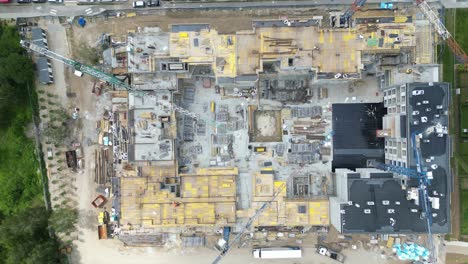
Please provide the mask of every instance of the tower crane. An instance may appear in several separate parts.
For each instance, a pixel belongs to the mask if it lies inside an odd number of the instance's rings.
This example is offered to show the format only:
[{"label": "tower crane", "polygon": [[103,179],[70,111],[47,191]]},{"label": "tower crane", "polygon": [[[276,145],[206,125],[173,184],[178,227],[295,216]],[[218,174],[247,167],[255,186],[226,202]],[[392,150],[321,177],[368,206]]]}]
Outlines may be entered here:
[{"label": "tower crane", "polygon": [[[444,25],[437,14],[429,5],[425,0],[415,0],[416,4],[424,15],[429,21],[437,33],[447,44],[452,52],[459,63],[463,64],[468,68],[468,56],[458,43],[453,37]],[[350,8],[347,9],[342,17],[341,17],[344,23],[343,24],[349,23],[350,18],[368,1],[366,0],[354,0]]]},{"label": "tower crane", "polygon": [[422,206],[426,222],[428,238],[428,248],[431,253],[431,259],[434,259],[434,252],[435,248],[433,243],[432,232],[432,223],[431,200],[429,196],[428,189],[429,184],[430,186],[430,175],[428,172],[422,171],[421,160],[421,153],[418,132],[413,132],[411,135],[411,139],[414,157],[415,158],[416,170],[399,166],[372,161],[371,161],[369,165],[376,168],[386,171],[393,172],[397,174],[406,176],[409,178],[417,179],[418,183],[419,191],[419,202]]},{"label": "tower crane", "polygon": [[286,187],[289,178],[300,173],[303,168],[302,164],[296,171],[289,175],[285,182],[281,185],[273,195],[271,199],[263,203],[261,207],[257,210],[253,216],[249,218],[240,231],[236,235],[233,239],[227,242],[224,248],[220,254],[216,258],[211,264],[218,264],[222,259],[229,251],[232,247],[241,237],[251,226],[256,219],[265,211],[272,202],[274,202],[281,192],[283,192]]},{"label": "tower crane", "polygon": [[[53,59],[73,68],[79,75],[86,74],[108,83],[125,89],[132,92],[140,92],[132,86],[125,83],[119,79],[109,74],[103,72],[93,67],[87,65],[65,57],[59,54],[49,50],[41,47],[33,43],[21,39],[20,43],[23,47],[43,56]],[[189,116],[195,119],[198,119],[198,115],[183,108],[169,102],[165,101],[160,101],[158,103],[170,108],[184,115]]]},{"label": "tower crane", "polygon": [[342,17],[345,21],[346,22],[348,22],[351,17],[368,1],[366,0],[355,0],[351,5],[351,7],[346,10]]},{"label": "tower crane", "polygon": [[432,25],[437,33],[447,44],[459,63],[463,64],[468,67],[468,56],[463,50],[444,25],[437,14],[429,5],[425,0],[416,0],[417,5],[421,11],[429,21]]}]

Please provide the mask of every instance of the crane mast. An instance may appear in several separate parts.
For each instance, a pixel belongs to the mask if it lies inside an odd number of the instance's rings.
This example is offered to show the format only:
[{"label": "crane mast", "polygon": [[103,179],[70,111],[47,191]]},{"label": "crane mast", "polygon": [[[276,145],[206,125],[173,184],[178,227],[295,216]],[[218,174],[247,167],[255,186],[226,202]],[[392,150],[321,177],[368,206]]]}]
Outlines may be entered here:
[{"label": "crane mast", "polygon": [[468,63],[468,56],[463,50],[458,43],[453,37],[442,22],[437,14],[429,5],[425,0],[417,0],[416,2],[419,8],[432,25],[438,34],[447,44],[459,63],[467,65]]},{"label": "crane mast", "polygon": [[429,196],[428,189],[430,182],[428,172],[422,171],[421,160],[421,153],[418,132],[413,132],[411,135],[411,139],[414,157],[415,158],[416,170],[399,166],[372,161],[371,161],[369,165],[376,168],[386,171],[388,171],[411,178],[418,180],[419,194],[419,202],[421,203],[423,212],[424,212],[426,223],[428,238],[428,247],[431,253],[431,258],[434,259],[435,258],[434,253],[435,248],[433,243],[432,232],[432,223],[431,200]]}]

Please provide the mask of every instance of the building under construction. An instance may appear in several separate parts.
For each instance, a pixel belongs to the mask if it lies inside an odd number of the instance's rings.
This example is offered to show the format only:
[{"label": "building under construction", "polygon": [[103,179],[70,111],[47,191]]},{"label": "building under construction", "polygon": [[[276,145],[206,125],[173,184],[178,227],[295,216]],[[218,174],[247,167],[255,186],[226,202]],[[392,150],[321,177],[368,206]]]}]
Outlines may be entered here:
[{"label": "building under construction", "polygon": [[[188,229],[209,232],[226,226],[241,231],[240,224],[254,217],[253,228],[258,230],[321,227],[329,228],[330,222],[340,231],[346,231],[343,218],[336,220],[336,210],[347,201],[341,194],[344,187],[334,185],[334,169],[348,168],[349,162],[357,161],[352,169],[366,166],[365,154],[374,153],[373,159],[385,160],[384,138],[374,137],[377,129],[382,130],[382,117],[385,113],[381,93],[385,87],[398,84],[402,80],[427,80],[425,69],[406,71],[415,63],[433,64],[432,51],[420,40],[427,39],[423,29],[430,31],[430,25],[413,22],[413,17],[396,12],[385,12],[383,20],[376,20],[377,15],[357,13],[352,28],[333,28],[323,24],[324,17],[253,21],[252,29],[224,35],[207,24],[172,25],[168,33],[156,28],[144,28],[126,35],[126,53],[115,45],[111,63],[120,73],[124,67],[134,90],[124,99],[113,99],[113,108],[121,120],[125,116],[125,122],[114,122],[115,131],[123,131],[126,140],[113,145],[115,173],[110,177],[117,181],[117,210],[122,235],[156,234],[162,232],[179,233]],[[346,116],[339,120],[332,118],[342,103],[347,106],[358,101],[371,100],[368,104],[352,104],[369,122],[361,130],[372,129],[375,133],[366,138],[357,136],[354,144],[365,146],[354,152],[346,146],[349,140],[346,129],[334,131],[331,123],[354,126]],[[358,123],[363,117],[343,110]],[[338,198],[328,199],[338,193]]]}]

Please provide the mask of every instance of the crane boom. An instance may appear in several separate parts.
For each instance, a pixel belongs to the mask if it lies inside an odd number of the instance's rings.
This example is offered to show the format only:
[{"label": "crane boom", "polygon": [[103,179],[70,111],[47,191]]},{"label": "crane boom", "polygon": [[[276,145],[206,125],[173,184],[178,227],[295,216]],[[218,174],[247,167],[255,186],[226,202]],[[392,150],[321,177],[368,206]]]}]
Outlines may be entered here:
[{"label": "crane boom", "polygon": [[76,70],[112,84],[123,88],[130,91],[134,90],[132,87],[126,84],[117,78],[92,67],[73,60],[65,57],[61,55],[47,49],[26,41],[22,40],[21,39],[20,43],[23,47],[31,50],[37,53],[52,59],[56,60],[74,68]]},{"label": "crane boom", "polygon": [[346,10],[343,16],[343,18],[347,21],[367,2],[367,0],[356,0],[352,3],[351,7]]},{"label": "crane boom", "polygon": [[[81,63],[65,57],[59,54],[49,50],[45,48],[40,47],[33,43],[27,41],[21,40],[20,43],[23,47],[46,57],[56,60],[65,64],[71,67],[80,72],[91,76],[108,83],[125,89],[129,91],[138,92],[135,88],[123,82],[119,79],[111,75],[101,71],[93,67]],[[170,103],[166,101],[161,101],[157,102],[168,107],[180,113],[191,117],[197,120],[198,115],[174,104]]]},{"label": "crane boom", "polygon": [[468,64],[468,56],[463,50],[458,43],[453,37],[442,22],[437,14],[429,5],[425,0],[416,0],[417,4],[419,8],[432,25],[438,34],[447,44],[459,63]]},{"label": "crane boom", "polygon": [[415,161],[416,166],[416,170],[399,166],[372,161],[368,164],[372,167],[378,168],[382,170],[393,172],[397,174],[406,176],[410,178],[414,178],[418,180],[419,194],[419,202],[421,203],[423,211],[425,215],[428,238],[428,247],[431,253],[431,258],[434,259],[435,258],[434,253],[435,248],[433,243],[432,232],[432,222],[431,202],[428,191],[428,187],[430,183],[428,175],[425,171],[422,171],[421,160],[421,156],[420,145],[419,141],[418,132],[413,132],[411,135],[411,139]]},{"label": "crane boom", "polygon": [[251,226],[255,220],[259,217],[272,202],[275,201],[279,194],[281,194],[286,187],[287,180],[293,175],[296,175],[302,170],[303,166],[301,166],[298,170],[290,175],[289,176],[286,180],[276,191],[271,199],[263,203],[261,207],[257,210],[253,216],[249,218],[242,228],[231,241],[227,241],[227,243],[223,251],[216,258],[212,263],[212,264],[216,264],[220,262],[222,259],[228,252],[231,248],[241,237]]}]

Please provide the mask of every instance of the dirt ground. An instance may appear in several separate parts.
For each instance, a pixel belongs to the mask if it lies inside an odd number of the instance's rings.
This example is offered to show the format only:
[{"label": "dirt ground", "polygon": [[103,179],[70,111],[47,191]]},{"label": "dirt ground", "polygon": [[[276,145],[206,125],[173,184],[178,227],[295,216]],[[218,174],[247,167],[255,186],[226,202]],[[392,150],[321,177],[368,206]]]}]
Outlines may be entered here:
[{"label": "dirt ground", "polygon": [[468,256],[466,255],[452,253],[448,253],[446,257],[446,264],[464,264],[468,263]]},{"label": "dirt ground", "polygon": [[446,258],[446,262],[447,264],[464,263],[468,263],[468,243],[464,242],[449,242],[447,243],[446,244],[446,252],[447,250]]},{"label": "dirt ground", "polygon": [[159,27],[164,31],[168,31],[171,24],[200,23],[209,24],[221,33],[234,33],[240,30],[252,30],[252,19],[277,19],[284,16],[294,18],[310,17],[314,15],[323,15],[323,10],[307,9],[295,9],[294,11],[280,10],[239,10],[235,11],[235,15],[230,11],[219,10],[203,11],[169,11],[161,10],[160,15],[150,16],[142,16],[127,18],[128,17],[102,18],[90,18],[85,28],[75,26],[73,28],[74,38],[88,40],[90,44],[95,42],[102,33],[108,33],[118,38],[126,35],[129,30],[135,30],[139,27],[143,28],[148,26]]}]

